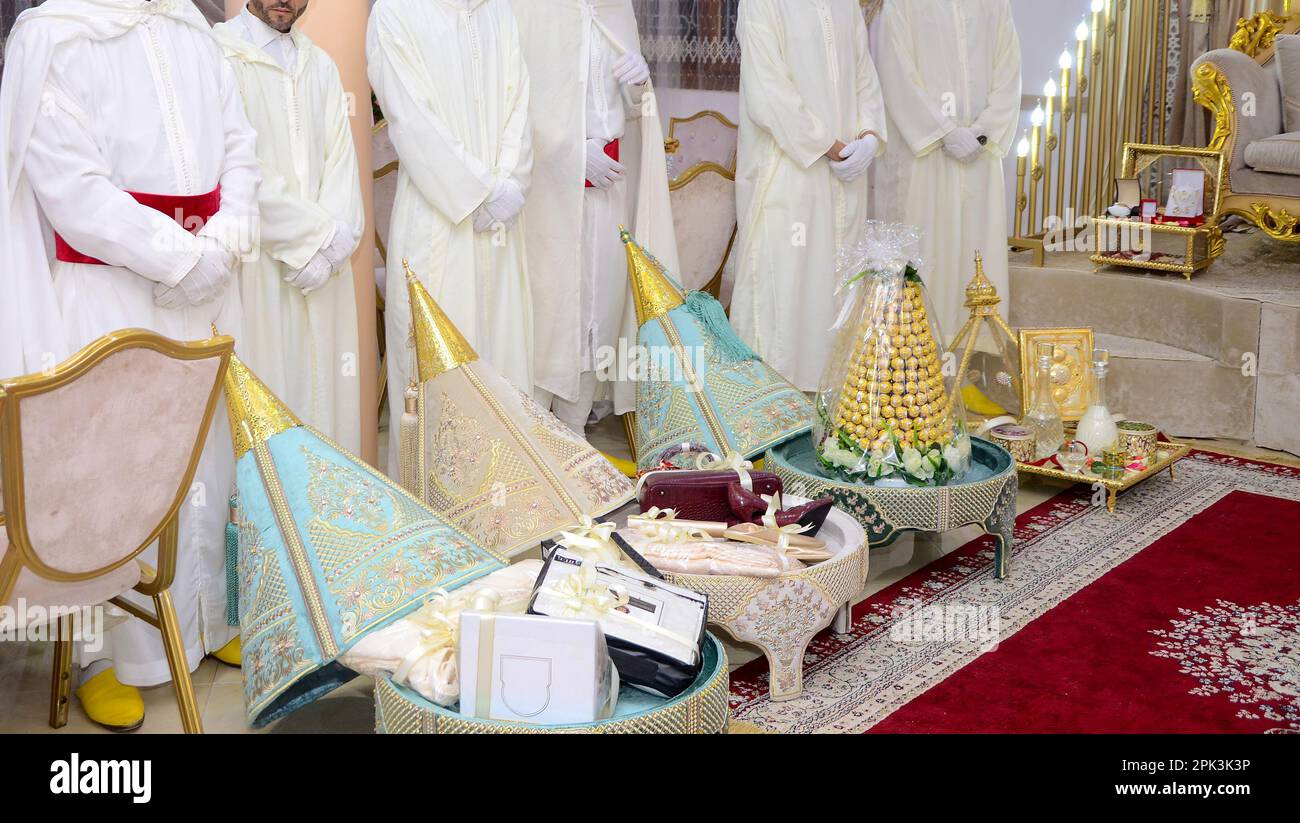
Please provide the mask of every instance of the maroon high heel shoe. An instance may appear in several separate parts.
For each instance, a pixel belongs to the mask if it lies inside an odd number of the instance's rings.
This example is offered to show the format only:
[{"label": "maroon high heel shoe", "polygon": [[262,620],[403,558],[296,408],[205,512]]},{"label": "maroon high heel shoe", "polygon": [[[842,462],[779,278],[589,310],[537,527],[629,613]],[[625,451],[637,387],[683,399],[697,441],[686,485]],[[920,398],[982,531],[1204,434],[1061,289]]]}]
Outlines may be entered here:
[{"label": "maroon high heel shoe", "polygon": [[[795,523],[809,527],[805,534],[814,535],[820,530],[833,505],[833,498],[825,497],[807,503],[778,511],[775,516],[776,522],[779,527]],[[767,502],[759,495],[746,490],[736,481],[728,486],[728,503],[733,513],[740,522],[760,524],[768,506]]]}]

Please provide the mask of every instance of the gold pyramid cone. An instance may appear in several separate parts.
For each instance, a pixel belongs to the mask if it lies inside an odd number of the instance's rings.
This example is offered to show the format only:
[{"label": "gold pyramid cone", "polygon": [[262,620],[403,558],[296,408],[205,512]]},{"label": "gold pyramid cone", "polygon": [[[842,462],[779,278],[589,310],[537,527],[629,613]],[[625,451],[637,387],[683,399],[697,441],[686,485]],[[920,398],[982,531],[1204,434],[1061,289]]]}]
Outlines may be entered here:
[{"label": "gold pyramid cone", "polygon": [[633,293],[638,326],[662,315],[685,303],[684,295],[667,277],[658,261],[641,247],[621,225],[619,234],[626,248],[628,271]]},{"label": "gold pyramid cone", "polygon": [[263,442],[275,435],[302,423],[240,359],[232,354],[224,380],[226,401],[236,461],[259,442]]},{"label": "gold pyramid cone", "polygon": [[955,436],[954,413],[942,373],[942,350],[927,316],[919,282],[906,281],[900,299],[885,309],[883,331],[873,327],[871,315],[864,316],[862,326],[857,330],[856,341],[849,368],[834,410],[834,423],[866,451],[886,448],[891,425],[903,447],[922,448],[934,444],[946,444]]},{"label": "gold pyramid cone", "polygon": [[415,344],[417,353],[418,376],[421,382],[428,381],[441,374],[478,359],[478,355],[450,319],[437,304],[412,270],[408,262],[404,260],[403,264],[406,272]]}]

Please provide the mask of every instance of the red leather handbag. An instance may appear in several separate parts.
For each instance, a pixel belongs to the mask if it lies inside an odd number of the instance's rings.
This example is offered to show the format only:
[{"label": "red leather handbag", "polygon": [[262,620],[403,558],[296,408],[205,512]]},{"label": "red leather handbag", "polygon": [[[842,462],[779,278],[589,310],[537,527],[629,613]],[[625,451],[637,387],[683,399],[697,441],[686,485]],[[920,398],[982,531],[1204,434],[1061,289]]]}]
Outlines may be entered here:
[{"label": "red leather handbag", "polygon": [[[722,521],[733,526],[741,521],[731,508],[728,496],[728,487],[739,480],[736,470],[672,470],[647,474],[642,480],[638,497],[641,511],[645,512],[654,507],[661,509],[674,509],[679,520]],[[748,471],[755,494],[770,495],[784,491],[778,475],[763,471]]]}]

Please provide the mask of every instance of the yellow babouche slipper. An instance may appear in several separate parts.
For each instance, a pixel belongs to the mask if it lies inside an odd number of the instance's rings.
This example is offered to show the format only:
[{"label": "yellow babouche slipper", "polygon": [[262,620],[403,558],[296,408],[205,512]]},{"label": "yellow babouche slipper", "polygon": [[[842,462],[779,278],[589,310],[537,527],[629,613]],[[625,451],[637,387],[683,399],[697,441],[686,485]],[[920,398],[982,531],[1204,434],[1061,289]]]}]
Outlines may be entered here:
[{"label": "yellow babouche slipper", "polygon": [[212,653],[212,656],[219,661],[227,665],[238,668],[242,666],[242,646],[240,637],[237,636],[220,649]]},{"label": "yellow babouche slipper", "polygon": [[618,471],[628,477],[635,478],[637,473],[636,465],[631,461],[614,456],[601,451],[602,456],[608,461],[613,464]]},{"label": "yellow babouche slipper", "polygon": [[963,402],[968,410],[985,417],[990,418],[1007,414],[1006,410],[986,396],[978,387],[972,384],[968,384],[961,389]]},{"label": "yellow babouche slipper", "polygon": [[110,667],[83,682],[76,691],[76,695],[89,718],[96,723],[113,731],[122,732],[134,731],[143,724],[145,709],[140,691],[136,687],[122,685],[116,678],[114,670]]}]

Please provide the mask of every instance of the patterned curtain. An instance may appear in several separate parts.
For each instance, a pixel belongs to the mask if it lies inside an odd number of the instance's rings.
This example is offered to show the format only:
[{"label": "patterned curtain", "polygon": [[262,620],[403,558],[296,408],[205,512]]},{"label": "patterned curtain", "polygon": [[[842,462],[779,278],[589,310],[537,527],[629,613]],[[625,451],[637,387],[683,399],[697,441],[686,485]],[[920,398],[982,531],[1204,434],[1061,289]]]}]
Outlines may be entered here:
[{"label": "patterned curtain", "polygon": [[[651,67],[654,82],[661,88],[737,91],[739,82],[740,47],[736,37],[736,23],[739,0],[633,0],[641,35],[643,53]],[[882,5],[883,0],[860,0],[868,23]]]},{"label": "patterned curtain", "polygon": [[633,0],[641,36],[643,54],[651,67],[653,80],[660,88],[675,88],[735,91],[738,87],[740,50],[736,37],[736,22],[739,0]]}]

